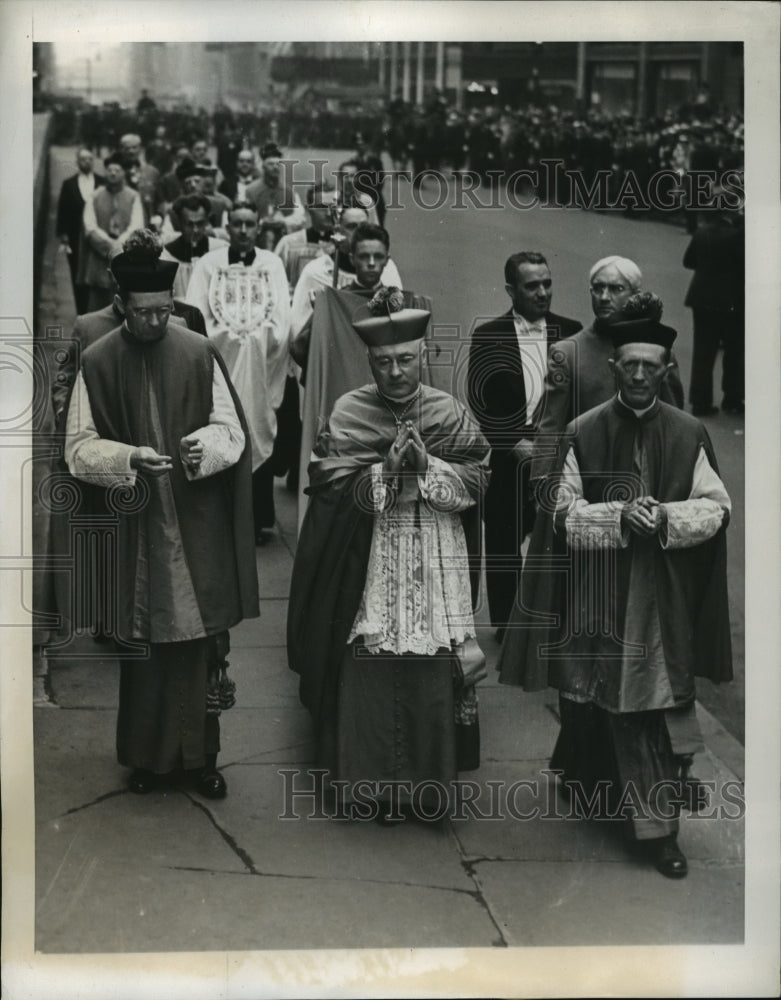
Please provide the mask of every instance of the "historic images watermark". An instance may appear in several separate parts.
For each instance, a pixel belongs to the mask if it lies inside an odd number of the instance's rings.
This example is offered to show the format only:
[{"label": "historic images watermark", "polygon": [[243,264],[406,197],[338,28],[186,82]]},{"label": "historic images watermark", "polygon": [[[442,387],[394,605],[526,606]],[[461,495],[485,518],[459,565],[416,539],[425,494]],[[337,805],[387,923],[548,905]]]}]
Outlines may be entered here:
[{"label": "historic images watermark", "polygon": [[[306,189],[313,184],[334,186],[345,204],[345,195],[353,191],[367,200],[368,205],[375,207],[378,189],[382,188],[386,210],[405,209],[407,202],[401,192],[408,192],[414,207],[424,210],[438,210],[446,207],[454,211],[485,210],[570,208],[599,211],[676,213],[683,209],[696,212],[741,212],[745,206],[745,183],[741,169],[679,171],[671,168],[661,169],[642,179],[630,169],[617,178],[609,169],[600,169],[586,176],[581,169],[566,168],[564,159],[541,157],[537,168],[523,168],[510,171],[499,169],[479,173],[473,170],[446,171],[430,167],[416,173],[410,170],[355,171],[342,169],[328,170],[328,160],[281,160],[287,190]],[[310,180],[293,179],[293,167],[308,164],[312,172]]]},{"label": "historic images watermark", "polygon": [[480,821],[595,820],[673,820],[684,810],[691,809],[691,815],[701,820],[741,820],[746,810],[743,783],[737,780],[695,782],[697,802],[693,806],[690,785],[685,781],[668,779],[657,782],[646,797],[642,796],[633,782],[629,781],[617,793],[609,781],[599,781],[588,791],[577,782],[557,783],[561,770],[541,769],[539,778],[510,781],[458,779],[447,783],[431,780],[416,782],[405,780],[328,780],[327,769],[279,768],[278,773],[282,782],[282,809],[277,819],[291,821],[309,820],[374,821],[383,813],[386,818],[399,821],[410,818],[428,821],[448,818],[453,821],[476,820]]}]

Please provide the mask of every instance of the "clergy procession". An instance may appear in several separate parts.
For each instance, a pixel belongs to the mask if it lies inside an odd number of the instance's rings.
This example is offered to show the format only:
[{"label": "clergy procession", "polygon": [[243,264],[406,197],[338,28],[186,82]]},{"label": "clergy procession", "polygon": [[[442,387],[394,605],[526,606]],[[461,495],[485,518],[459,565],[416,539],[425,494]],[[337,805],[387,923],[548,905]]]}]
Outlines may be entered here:
[{"label": "clergy procession", "polygon": [[[239,144],[229,165],[209,139],[172,148],[167,172],[155,168],[156,144],[126,133],[99,163],[90,148],[75,149],[76,174],[61,185],[57,230],[70,270],[56,260],[74,326],[51,371],[51,405],[61,449],[55,474],[80,497],[76,514],[51,507],[47,552],[51,580],[47,606],[61,624],[49,636],[48,697],[55,703],[60,663],[116,664],[115,760],[108,730],[92,745],[118,793],[160,816],[159,802],[182,793],[213,817],[264,812],[275,821],[320,819],[353,844],[351,828],[370,831],[374,870],[380,873],[399,829],[444,836],[467,822],[499,821],[520,862],[529,830],[553,816],[584,853],[603,850],[626,866],[609,891],[626,895],[641,871],[677,880],[706,868],[697,818],[739,814],[739,792],[716,784],[708,740],[716,722],[697,700],[708,695],[728,703],[733,674],[729,540],[739,482],[721,470],[721,444],[743,423],[743,244],[740,212],[704,213],[693,237],[667,225],[579,213],[571,231],[567,211],[501,213],[436,205],[433,185],[412,180],[396,208],[382,174],[388,151],[367,167],[358,155],[286,150],[273,132]],[[277,800],[254,801],[243,775],[262,761],[275,766]],[[545,732],[523,772],[496,748],[509,739],[516,748]],[[723,407],[713,406],[713,366],[724,346]],[[684,267],[695,272],[686,306],[693,310],[694,334],[682,325]],[[235,751],[249,733],[264,745],[273,726],[275,750]],[[85,523],[98,539],[85,555],[74,540]],[[259,840],[251,863],[267,868]],[[296,699],[307,713],[288,723]]]}]

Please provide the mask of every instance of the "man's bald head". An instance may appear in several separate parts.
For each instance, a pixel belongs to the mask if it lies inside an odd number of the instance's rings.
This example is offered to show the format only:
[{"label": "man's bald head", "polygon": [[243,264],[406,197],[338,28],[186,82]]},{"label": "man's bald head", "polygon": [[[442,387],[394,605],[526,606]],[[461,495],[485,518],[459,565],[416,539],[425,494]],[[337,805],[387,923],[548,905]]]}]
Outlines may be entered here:
[{"label": "man's bald head", "polygon": [[80,172],[87,174],[91,172],[93,168],[93,164],[94,160],[92,150],[87,147],[82,147],[78,149],[76,159],[78,168]]},{"label": "man's bald head", "polygon": [[141,139],[139,135],[133,133],[129,133],[122,136],[119,141],[119,145],[122,152],[130,156],[136,157],[140,154],[141,148]]}]

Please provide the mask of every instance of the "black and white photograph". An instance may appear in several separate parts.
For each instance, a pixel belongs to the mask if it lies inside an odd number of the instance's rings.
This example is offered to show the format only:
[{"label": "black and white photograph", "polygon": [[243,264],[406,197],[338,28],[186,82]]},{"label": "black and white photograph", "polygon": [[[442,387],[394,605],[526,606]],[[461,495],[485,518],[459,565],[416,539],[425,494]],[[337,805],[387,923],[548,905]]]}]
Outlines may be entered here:
[{"label": "black and white photograph", "polygon": [[3,447],[2,661],[3,979],[8,997],[777,996],[779,960],[779,127],[779,9],[771,3],[183,3],[32,3],[1,10],[4,134],[0,256],[0,443]]}]

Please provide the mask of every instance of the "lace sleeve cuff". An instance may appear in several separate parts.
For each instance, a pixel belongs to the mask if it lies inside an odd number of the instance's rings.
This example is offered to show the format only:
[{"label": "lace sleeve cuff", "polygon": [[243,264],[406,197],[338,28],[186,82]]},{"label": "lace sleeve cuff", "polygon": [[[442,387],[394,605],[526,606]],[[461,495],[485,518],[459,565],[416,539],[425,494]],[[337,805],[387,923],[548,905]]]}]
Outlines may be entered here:
[{"label": "lace sleeve cuff", "polygon": [[72,475],[88,483],[107,488],[116,485],[133,485],[136,479],[136,471],[131,468],[130,460],[135,448],[122,443],[100,438],[95,426],[85,385],[81,374],[78,374],[67,416],[65,448],[65,460]]},{"label": "lace sleeve cuff", "polygon": [[461,479],[452,467],[442,459],[429,455],[428,467],[425,474],[417,477],[420,495],[432,508],[440,512],[455,513],[466,509],[474,503]]},{"label": "lace sleeve cuff", "polygon": [[621,523],[621,506],[613,503],[600,503],[588,504],[583,498],[574,503],[566,519],[566,527],[567,541],[570,547],[578,549],[612,549],[625,548],[628,543],[628,535],[622,532]]},{"label": "lace sleeve cuff", "polygon": [[665,504],[667,519],[666,532],[659,537],[663,549],[670,549],[692,547],[702,543],[714,536],[722,525],[725,509],[720,503],[708,498],[698,498]]},{"label": "lace sleeve cuff", "polygon": [[199,439],[205,449],[199,469],[195,473],[185,465],[185,474],[189,480],[205,479],[230,467],[238,462],[245,444],[245,438],[226,380],[219,366],[215,364],[213,378],[212,405],[208,425],[187,436]]}]

